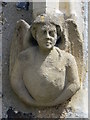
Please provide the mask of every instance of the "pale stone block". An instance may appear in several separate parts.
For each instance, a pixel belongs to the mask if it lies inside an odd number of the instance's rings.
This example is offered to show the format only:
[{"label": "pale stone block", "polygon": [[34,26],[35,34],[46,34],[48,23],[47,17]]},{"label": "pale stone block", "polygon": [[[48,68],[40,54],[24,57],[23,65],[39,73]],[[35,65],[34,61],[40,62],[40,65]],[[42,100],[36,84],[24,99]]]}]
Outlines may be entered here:
[{"label": "pale stone block", "polygon": [[60,0],[53,1],[49,1],[45,0],[45,1],[42,2],[42,1],[39,2],[33,1],[33,18],[34,18],[40,14],[45,13],[51,13],[55,11],[55,10],[59,10],[59,3],[58,5],[59,1]]},{"label": "pale stone block", "polygon": [[70,5],[68,1],[66,2],[59,2],[59,10],[66,14],[68,17],[70,14]]},{"label": "pale stone block", "polygon": [[81,2],[76,2],[75,0],[71,1],[72,0],[67,0],[67,2],[62,2],[62,0],[60,0],[59,7],[60,10],[68,17],[70,17],[74,19],[78,25],[79,30],[83,32],[84,28],[83,19],[82,14],[81,11],[82,13],[81,6]]},{"label": "pale stone block", "polygon": [[[89,30],[88,30],[88,41],[89,41],[89,45],[90,45],[90,2],[88,3],[88,11],[89,11],[89,14],[88,14],[88,20],[89,22],[88,22],[88,28]],[[90,78],[90,54],[88,59],[88,64],[89,66],[88,66],[88,69],[89,69],[89,76],[88,77]],[[90,80],[88,81],[89,82],[89,86],[88,87],[89,88],[89,92],[90,92]],[[90,111],[90,102],[89,102],[89,105],[88,108],[89,108],[89,111]],[[90,100],[90,94],[88,94],[89,95],[88,98]],[[90,112],[89,112],[88,116],[89,115],[89,118],[90,118]],[[89,49],[90,49],[90,48]],[[90,51],[90,50],[89,50]]]},{"label": "pale stone block", "polygon": [[53,2],[48,2],[48,0],[46,0],[46,7],[48,8],[59,9],[59,0],[57,0]]}]

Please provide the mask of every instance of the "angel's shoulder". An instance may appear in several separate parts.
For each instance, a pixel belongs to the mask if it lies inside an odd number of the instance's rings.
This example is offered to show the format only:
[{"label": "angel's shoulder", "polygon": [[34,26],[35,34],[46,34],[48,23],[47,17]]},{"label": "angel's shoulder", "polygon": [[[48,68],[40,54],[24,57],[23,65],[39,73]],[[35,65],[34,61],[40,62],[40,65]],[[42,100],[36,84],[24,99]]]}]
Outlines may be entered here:
[{"label": "angel's shoulder", "polygon": [[24,61],[25,63],[25,61],[30,59],[34,56],[35,52],[34,48],[35,49],[34,47],[29,47],[31,48],[27,48],[27,49],[22,51],[22,52],[19,53],[18,58],[19,61]]},{"label": "angel's shoulder", "polygon": [[62,52],[65,54],[63,54],[65,57],[67,65],[72,66],[70,65],[76,64],[76,62],[75,58],[72,54],[67,52]]},{"label": "angel's shoulder", "polygon": [[75,63],[75,58],[72,54],[67,52],[63,50],[61,50],[57,48],[58,53],[59,52],[61,58],[62,56],[62,59],[64,59],[64,62],[65,60],[67,64],[74,63]]},{"label": "angel's shoulder", "polygon": [[74,59],[74,56],[70,53],[66,52],[62,50],[62,54],[66,57],[66,59],[70,60]]}]

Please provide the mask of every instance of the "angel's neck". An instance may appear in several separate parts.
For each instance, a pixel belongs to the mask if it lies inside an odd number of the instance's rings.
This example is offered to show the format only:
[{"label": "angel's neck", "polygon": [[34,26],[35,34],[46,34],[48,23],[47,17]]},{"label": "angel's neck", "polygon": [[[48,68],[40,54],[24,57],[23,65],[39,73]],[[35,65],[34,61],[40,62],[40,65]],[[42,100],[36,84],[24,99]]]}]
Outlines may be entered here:
[{"label": "angel's neck", "polygon": [[42,55],[48,55],[53,49],[54,48],[48,49],[41,49],[39,46],[38,48],[38,52]]}]

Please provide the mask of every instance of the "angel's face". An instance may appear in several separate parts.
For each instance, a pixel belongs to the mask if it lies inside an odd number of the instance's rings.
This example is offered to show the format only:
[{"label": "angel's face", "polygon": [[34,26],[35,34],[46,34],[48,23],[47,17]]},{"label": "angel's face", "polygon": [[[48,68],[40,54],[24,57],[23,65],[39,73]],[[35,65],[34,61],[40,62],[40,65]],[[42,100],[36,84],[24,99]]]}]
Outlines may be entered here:
[{"label": "angel's face", "polygon": [[44,50],[48,50],[54,48],[52,47],[56,44],[57,38],[57,33],[55,25],[49,24],[42,24],[38,25],[36,36],[36,39],[40,48]]}]

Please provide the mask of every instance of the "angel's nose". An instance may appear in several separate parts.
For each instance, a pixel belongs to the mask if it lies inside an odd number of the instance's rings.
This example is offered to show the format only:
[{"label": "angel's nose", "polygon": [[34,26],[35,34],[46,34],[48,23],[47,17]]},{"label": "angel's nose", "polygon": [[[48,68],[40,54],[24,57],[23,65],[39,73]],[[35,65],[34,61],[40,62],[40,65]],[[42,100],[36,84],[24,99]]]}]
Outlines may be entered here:
[{"label": "angel's nose", "polygon": [[47,31],[46,34],[46,38],[48,39],[52,38],[51,37],[49,33],[49,31]]}]

